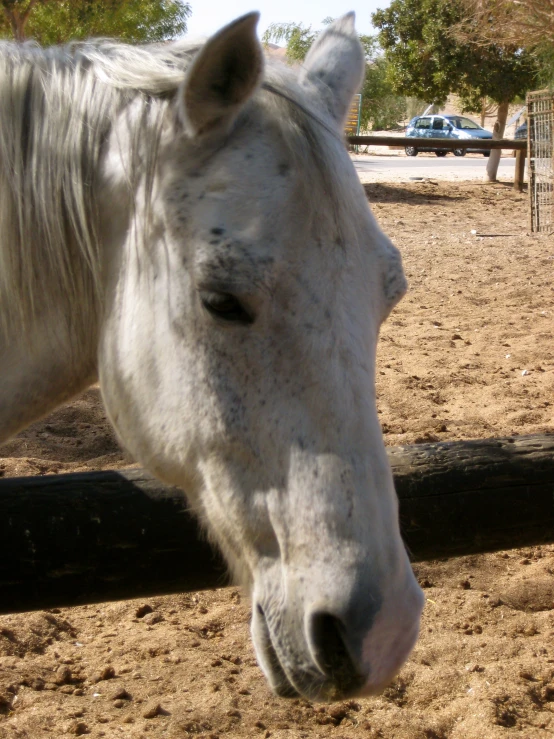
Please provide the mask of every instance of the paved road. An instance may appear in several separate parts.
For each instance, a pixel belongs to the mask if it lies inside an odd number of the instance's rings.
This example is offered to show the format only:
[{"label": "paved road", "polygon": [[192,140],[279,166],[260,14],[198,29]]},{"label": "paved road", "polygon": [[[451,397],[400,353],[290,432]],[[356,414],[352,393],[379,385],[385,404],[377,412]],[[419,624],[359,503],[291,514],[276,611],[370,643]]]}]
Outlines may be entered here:
[{"label": "paved road", "polygon": [[[386,181],[387,177],[396,180],[409,180],[422,178],[460,180],[484,179],[486,172],[487,157],[459,157],[449,156],[440,158],[433,155],[429,156],[408,157],[396,155],[384,156],[360,155],[353,155],[352,158],[356,169],[364,182],[377,181]],[[503,157],[500,161],[498,173],[498,178],[503,181],[513,181],[515,166],[515,157]]]}]

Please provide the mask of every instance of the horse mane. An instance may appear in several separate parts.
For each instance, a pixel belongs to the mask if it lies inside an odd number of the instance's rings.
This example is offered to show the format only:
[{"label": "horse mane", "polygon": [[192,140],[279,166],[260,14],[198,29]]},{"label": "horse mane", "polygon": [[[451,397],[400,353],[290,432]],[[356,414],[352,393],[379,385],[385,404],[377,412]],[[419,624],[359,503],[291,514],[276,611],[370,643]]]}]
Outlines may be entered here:
[{"label": "horse mane", "polygon": [[[130,148],[130,188],[137,183],[132,179],[139,159],[151,188],[167,104],[183,82],[188,65],[201,46],[188,42],[135,46],[100,39],[44,49],[35,44],[0,43],[0,304],[0,333],[25,330],[44,306],[44,285],[52,293],[64,295],[69,305],[78,305],[83,327],[94,326],[101,298],[97,198],[97,179],[102,148],[120,111],[138,99],[140,114],[128,116]],[[295,77],[284,65],[268,63],[264,88],[256,95],[256,104],[262,104],[278,120],[288,146],[327,191],[337,191],[331,166],[325,164],[330,153],[322,150],[321,131],[331,129],[300,102],[300,90],[294,91]],[[344,145],[335,133],[335,144]]]}]

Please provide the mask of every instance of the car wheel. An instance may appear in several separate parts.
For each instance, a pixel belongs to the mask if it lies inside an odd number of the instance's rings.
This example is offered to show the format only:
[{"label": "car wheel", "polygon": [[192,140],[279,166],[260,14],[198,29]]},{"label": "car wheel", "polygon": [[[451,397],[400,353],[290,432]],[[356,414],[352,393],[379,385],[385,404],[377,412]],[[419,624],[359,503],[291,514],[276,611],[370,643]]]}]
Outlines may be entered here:
[{"label": "car wheel", "polygon": [[460,149],[454,149],[453,151],[454,155],[458,157],[462,157],[465,156],[466,152],[466,150],[464,149],[458,148]]},{"label": "car wheel", "polygon": [[490,157],[490,153],[492,152],[489,151],[484,151],[483,154],[484,157]]},{"label": "car wheel", "polygon": [[409,147],[405,147],[405,152],[407,156],[415,157],[418,153],[418,151],[415,147],[407,146]]},{"label": "car wheel", "polygon": [[435,153],[437,157],[442,157],[446,156],[447,152],[448,151],[442,150],[436,150]]}]

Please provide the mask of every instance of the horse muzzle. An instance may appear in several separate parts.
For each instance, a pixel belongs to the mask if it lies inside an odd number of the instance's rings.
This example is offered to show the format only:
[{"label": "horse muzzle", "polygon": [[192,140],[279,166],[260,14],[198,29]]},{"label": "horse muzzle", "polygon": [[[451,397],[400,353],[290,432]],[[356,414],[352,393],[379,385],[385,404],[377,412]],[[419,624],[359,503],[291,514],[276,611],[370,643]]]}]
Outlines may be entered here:
[{"label": "horse muzzle", "polygon": [[[302,696],[310,700],[329,702],[355,696],[373,695],[381,691],[394,677],[408,657],[417,639],[424,600],[423,595],[409,567],[404,580],[397,588],[376,594],[366,590],[364,599],[357,592],[350,592],[351,598],[333,600],[328,591],[321,599],[288,598],[286,603],[274,594],[269,598],[255,598],[252,626],[252,634],[259,663],[275,693],[284,697]],[[345,587],[338,587],[340,594],[344,595]]]}]

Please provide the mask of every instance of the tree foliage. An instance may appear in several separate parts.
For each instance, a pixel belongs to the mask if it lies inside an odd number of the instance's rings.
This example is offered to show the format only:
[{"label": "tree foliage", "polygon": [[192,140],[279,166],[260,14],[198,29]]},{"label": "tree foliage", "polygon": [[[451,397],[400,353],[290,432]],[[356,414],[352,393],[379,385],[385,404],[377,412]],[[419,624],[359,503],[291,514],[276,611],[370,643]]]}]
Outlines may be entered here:
[{"label": "tree foliage", "polygon": [[455,31],[458,38],[469,43],[484,45],[492,43],[501,43],[508,46],[523,47],[530,49],[554,44],[554,0],[462,0],[464,14]]},{"label": "tree foliage", "polygon": [[493,43],[519,48],[524,48],[534,56],[539,69],[538,87],[554,86],[554,0],[461,0],[464,11],[460,22],[453,27],[451,31],[460,42],[480,46],[486,46]]},{"label": "tree foliage", "polygon": [[487,97],[498,103],[505,103],[523,95],[535,85],[539,69],[535,58],[524,49],[496,43],[478,46],[461,42],[450,30],[459,23],[464,13],[463,0],[394,0],[387,9],[375,11],[372,18],[373,23],[379,30],[378,38],[390,64],[390,79],[397,93],[416,96],[442,105],[450,92],[459,94],[465,110],[480,110],[482,98]]},{"label": "tree foliage", "polygon": [[395,128],[407,117],[407,100],[405,96],[396,94],[392,89],[388,72],[388,64],[382,55],[377,55],[367,63],[365,77],[362,91],[361,130],[385,130]]},{"label": "tree foliage", "polygon": [[303,61],[309,49],[317,37],[318,33],[312,30],[311,26],[305,27],[302,23],[273,23],[269,25],[262,38],[262,42],[267,45],[272,42],[278,44],[285,43],[287,59],[292,63]]},{"label": "tree foliage", "polygon": [[[406,100],[404,96],[395,94],[388,79],[387,65],[375,37],[368,35],[360,35],[360,41],[365,51],[366,63],[365,79],[362,89],[362,104],[360,122],[362,130],[395,128],[406,116]],[[309,49],[320,33],[311,27],[296,23],[282,23],[280,24],[270,24],[262,39],[264,43],[285,43],[287,58],[291,63],[298,63],[303,61]],[[322,23],[326,25],[332,22],[333,18],[326,18]]]},{"label": "tree foliage", "polygon": [[0,0],[0,35],[14,37],[17,41],[31,38],[45,45],[86,38],[93,36],[112,37],[131,42],[165,41],[185,33],[191,10],[189,3],[181,0]]}]

